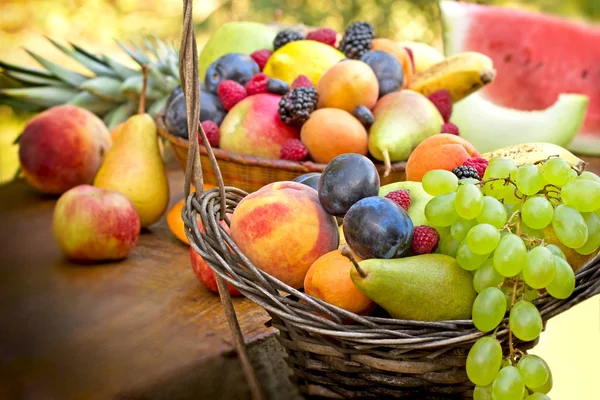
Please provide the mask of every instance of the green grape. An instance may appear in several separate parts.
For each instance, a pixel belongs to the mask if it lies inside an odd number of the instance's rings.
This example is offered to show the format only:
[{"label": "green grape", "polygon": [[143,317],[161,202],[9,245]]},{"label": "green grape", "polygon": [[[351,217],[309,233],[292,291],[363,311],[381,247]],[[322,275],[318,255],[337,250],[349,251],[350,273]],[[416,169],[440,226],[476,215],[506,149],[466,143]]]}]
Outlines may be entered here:
[{"label": "green grape", "polygon": [[553,386],[553,382],[552,373],[550,369],[549,371],[549,375],[548,379],[545,384],[540,387],[530,389],[534,392],[544,394],[548,394],[551,390]]},{"label": "green grape", "polygon": [[540,296],[540,292],[536,289],[527,286],[524,291],[523,296],[523,300],[531,302]]},{"label": "green grape", "polygon": [[581,214],[576,210],[564,204],[561,204],[555,208],[552,224],[552,227],[557,238],[567,247],[575,249],[581,247],[586,243],[588,236],[587,224]]},{"label": "green grape", "polygon": [[425,207],[424,213],[430,225],[442,227],[450,226],[458,219],[458,215],[456,213],[454,204],[456,195],[457,193],[453,192],[436,196],[429,200]]},{"label": "green grape", "polygon": [[472,319],[476,328],[483,332],[488,332],[496,328],[503,319],[506,312],[506,304],[507,300],[504,294],[500,289],[493,287],[488,287],[481,292],[476,298],[473,304],[472,311]]},{"label": "green grape", "polygon": [[459,185],[476,184],[478,184],[480,181],[474,178],[464,178],[459,180]]},{"label": "green grape", "polygon": [[552,282],[546,286],[546,291],[553,297],[559,299],[565,299],[571,296],[575,287],[575,277],[573,269],[565,259],[558,257],[554,257],[555,269],[556,271],[555,276]]},{"label": "green grape", "polygon": [[[521,233],[531,238],[545,239],[545,235],[543,230],[539,230],[533,229],[526,225],[526,224],[522,223],[521,225],[520,223]],[[516,232],[516,226],[514,229],[515,229]]]},{"label": "green grape", "polygon": [[541,169],[541,173],[545,181],[551,184],[556,186],[561,187],[567,183],[570,179],[574,178],[571,173],[572,169],[570,165],[564,160],[560,158],[551,158],[545,162]]},{"label": "green grape", "polygon": [[551,251],[543,246],[539,246],[532,249],[527,253],[526,262],[523,269],[523,278],[526,284],[535,289],[540,289],[546,287],[554,279],[556,272],[554,257]]},{"label": "green grape", "polygon": [[600,183],[592,180],[576,179],[565,184],[561,190],[561,198],[563,203],[575,209],[580,212],[592,212],[600,208]]},{"label": "green grape", "polygon": [[475,386],[473,396],[473,400],[493,400],[492,393],[492,384],[485,386]]},{"label": "green grape", "polygon": [[506,311],[508,311],[511,309],[512,305],[512,300],[513,288],[509,286],[502,286],[500,289],[503,293],[505,296],[507,300],[507,304]]},{"label": "green grape", "polygon": [[525,265],[527,252],[526,247],[522,239],[518,236],[514,234],[508,234],[500,239],[500,241],[494,253],[493,261],[496,271],[503,276],[507,277],[511,277],[519,274]]},{"label": "green grape", "polygon": [[501,238],[500,233],[497,228],[489,224],[479,224],[472,228],[468,233],[466,239],[467,244],[472,252],[476,254],[489,254],[495,250]]},{"label": "green grape", "polygon": [[493,197],[489,196],[483,196],[483,205],[482,209],[480,213],[476,218],[478,223],[486,223],[494,226],[499,229],[505,225],[507,221],[507,214],[505,209],[503,205],[498,200]]},{"label": "green grape", "polygon": [[487,259],[481,267],[476,270],[473,280],[473,285],[476,291],[480,293],[486,288],[499,286],[503,281],[504,277],[497,272],[493,264],[493,259]]},{"label": "green grape", "polygon": [[439,235],[440,239],[440,241],[444,238],[450,235],[450,227],[435,227]]},{"label": "green grape", "polygon": [[595,213],[583,213],[581,214],[585,221],[587,226],[588,233],[588,237],[586,243],[582,247],[575,249],[576,252],[583,255],[588,255],[593,253],[597,250],[600,245],[600,217]]},{"label": "green grape", "polygon": [[491,384],[496,377],[500,368],[502,360],[502,349],[500,344],[494,337],[486,336],[477,340],[469,351],[466,362],[466,369],[467,375],[471,382],[479,386],[486,386]]},{"label": "green grape", "polygon": [[477,221],[475,219],[467,220],[460,217],[451,227],[451,234],[454,239],[461,241],[466,237],[470,229],[477,225]]},{"label": "green grape", "polygon": [[583,171],[576,179],[589,180],[595,181],[600,183],[600,177],[597,175],[589,171]]},{"label": "green grape", "polygon": [[529,389],[539,387],[545,384],[548,379],[550,374],[550,370],[546,362],[538,356],[534,355],[526,355],[520,359],[517,365],[525,384]]},{"label": "green grape", "polygon": [[548,226],[552,221],[554,213],[554,209],[551,203],[545,197],[539,196],[535,196],[527,199],[523,205],[521,213],[522,221],[529,227],[536,230],[542,229]]},{"label": "green grape", "polygon": [[492,391],[494,400],[522,400],[525,387],[522,377],[517,368],[513,366],[506,366],[499,371],[493,383]]},{"label": "green grape", "polygon": [[503,205],[506,211],[508,218],[509,219],[512,214],[516,211],[518,211],[518,206],[515,204],[505,204],[507,203],[503,204]]},{"label": "green grape", "polygon": [[[511,160],[500,157],[495,157],[491,159],[482,179],[487,180],[493,178],[506,178],[510,177],[511,173],[516,172],[518,166]],[[482,187],[484,194],[494,197],[499,200],[504,200],[514,192],[515,187],[513,185],[501,180],[488,182]],[[505,201],[503,203],[507,204],[511,202]]]},{"label": "green grape", "polygon": [[546,183],[538,167],[532,164],[526,164],[519,167],[516,173],[516,184],[519,191],[523,194],[530,196],[536,194],[543,189]]},{"label": "green grape", "polygon": [[531,341],[537,338],[541,333],[543,326],[542,319],[538,309],[530,302],[520,300],[515,303],[510,310],[509,325],[514,335],[523,341]]},{"label": "green grape", "polygon": [[440,251],[443,255],[444,254],[448,255],[452,257],[456,257],[457,251],[459,246],[461,242],[456,240],[451,235],[447,235],[440,243],[440,247],[439,245]]},{"label": "green grape", "polygon": [[461,185],[458,189],[456,193],[455,208],[458,215],[462,218],[469,220],[477,217],[480,213],[483,207],[483,195],[479,187],[471,184],[466,185]]},{"label": "green grape", "polygon": [[555,257],[559,257],[565,259],[566,261],[566,257],[563,251],[557,246],[553,244],[550,244],[546,245],[546,248],[552,252]]},{"label": "green grape", "polygon": [[458,187],[458,177],[449,171],[440,169],[428,171],[422,178],[422,186],[424,191],[431,196],[436,196],[449,193],[452,193],[456,191]]},{"label": "green grape", "polygon": [[550,398],[544,394],[542,393],[536,392],[525,398],[525,400],[550,400]]},{"label": "green grape", "polygon": [[468,271],[474,270],[480,267],[489,257],[489,253],[481,255],[473,253],[470,249],[465,240],[462,241],[457,250],[456,259],[459,265],[464,269]]}]

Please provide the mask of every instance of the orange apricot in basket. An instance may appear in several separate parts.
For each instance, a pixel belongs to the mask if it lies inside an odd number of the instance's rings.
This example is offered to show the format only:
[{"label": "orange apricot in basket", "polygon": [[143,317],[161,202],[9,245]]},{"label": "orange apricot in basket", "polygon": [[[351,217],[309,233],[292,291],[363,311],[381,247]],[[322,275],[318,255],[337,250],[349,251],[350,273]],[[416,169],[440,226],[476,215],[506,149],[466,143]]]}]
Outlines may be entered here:
[{"label": "orange apricot in basket", "polygon": [[461,165],[468,159],[472,157],[479,157],[480,155],[476,148],[468,141],[456,135],[442,133],[430,137],[421,142],[413,151],[409,157],[406,166],[406,181],[421,181],[423,176],[430,170],[441,169],[450,171],[455,168]]},{"label": "orange apricot in basket", "polygon": [[[184,221],[181,216],[181,212],[186,199],[184,198],[170,208],[166,216],[166,221],[169,228],[175,237],[184,243],[188,245],[190,244],[185,233]],[[204,184],[204,190],[212,189],[215,186],[210,184]],[[192,184],[191,193],[195,192],[195,189]]]},{"label": "orange apricot in basket", "polygon": [[231,226],[231,236],[234,242],[256,267],[294,288],[301,288],[306,274],[313,262],[323,255],[337,248],[339,243],[339,233],[336,220],[323,209],[319,201],[317,193],[313,188],[297,182],[283,181],[269,184],[243,198],[235,209]]},{"label": "orange apricot in basket", "polygon": [[[376,305],[373,301],[360,292],[353,283],[350,276],[350,271],[353,267],[352,263],[347,257],[343,256],[340,250],[337,249],[322,256],[313,263],[306,276],[304,282],[305,293],[309,295],[322,300],[330,304],[351,312],[361,315],[368,315],[375,309]],[[361,259],[355,257],[358,261]]]},{"label": "orange apricot in basket", "polygon": [[402,66],[404,71],[404,79],[403,88],[408,88],[412,79],[414,73],[413,66],[409,52],[403,47],[399,44],[390,39],[384,38],[375,38],[372,42],[372,50],[379,50],[388,52],[394,55],[398,60]]}]

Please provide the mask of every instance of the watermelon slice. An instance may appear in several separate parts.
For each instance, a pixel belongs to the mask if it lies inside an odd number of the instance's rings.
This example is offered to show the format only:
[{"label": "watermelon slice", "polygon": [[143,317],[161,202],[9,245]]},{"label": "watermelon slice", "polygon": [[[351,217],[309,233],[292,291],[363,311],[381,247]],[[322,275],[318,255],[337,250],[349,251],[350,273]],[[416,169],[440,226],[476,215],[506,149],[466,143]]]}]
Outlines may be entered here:
[{"label": "watermelon slice", "polygon": [[[583,154],[600,155],[600,27],[580,23],[538,13],[505,7],[480,5],[443,0],[440,4],[444,35],[445,52],[447,56],[465,51],[478,51],[491,57],[497,72],[496,80],[479,91],[481,97],[497,106],[524,111],[545,110],[556,104],[561,94],[574,93],[588,96],[587,112],[576,136],[567,146],[570,150]],[[469,122],[457,120],[462,136],[463,126]],[[574,118],[576,115],[564,115],[563,118]],[[459,103],[455,106],[462,107],[468,105]],[[569,131],[563,136],[568,137]],[[528,113],[523,113],[525,119]]]}]

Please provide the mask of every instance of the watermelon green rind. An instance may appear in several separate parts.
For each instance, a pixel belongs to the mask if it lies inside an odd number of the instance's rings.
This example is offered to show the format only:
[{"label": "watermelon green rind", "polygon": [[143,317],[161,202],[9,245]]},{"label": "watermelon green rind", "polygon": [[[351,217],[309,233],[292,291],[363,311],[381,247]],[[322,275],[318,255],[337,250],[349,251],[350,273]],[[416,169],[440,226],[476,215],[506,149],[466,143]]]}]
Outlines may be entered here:
[{"label": "watermelon green rind", "polygon": [[532,142],[548,142],[564,147],[568,145],[578,132],[584,119],[589,100],[587,96],[576,94],[562,94],[553,105],[544,110],[528,111],[512,109],[496,105],[485,98],[477,91],[454,105],[451,121],[460,128],[460,136],[472,143],[481,154],[486,152],[513,145]]}]

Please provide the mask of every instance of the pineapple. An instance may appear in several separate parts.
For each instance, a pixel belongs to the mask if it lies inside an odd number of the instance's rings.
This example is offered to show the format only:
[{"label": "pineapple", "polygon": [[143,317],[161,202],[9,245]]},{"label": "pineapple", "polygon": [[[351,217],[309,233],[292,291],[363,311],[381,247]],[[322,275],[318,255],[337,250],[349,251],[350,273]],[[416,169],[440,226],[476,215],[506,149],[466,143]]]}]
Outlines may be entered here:
[{"label": "pineapple", "polygon": [[[61,104],[71,104],[85,108],[102,118],[110,130],[136,112],[143,81],[142,70],[132,69],[104,55],[96,55],[72,43],[67,47],[49,39],[54,46],[81,64],[95,75],[88,76],[72,71],[45,59],[34,52],[26,50],[45,69],[37,69],[15,65],[0,61],[0,81],[11,82],[10,86],[0,89],[0,104],[5,104],[17,109],[40,111]],[[180,84],[178,65],[178,52],[174,47],[154,38],[142,37],[142,45],[131,43],[127,45],[117,40],[117,44],[140,66],[148,65],[148,86],[146,94],[146,112],[153,115],[163,109],[171,92]]]}]

